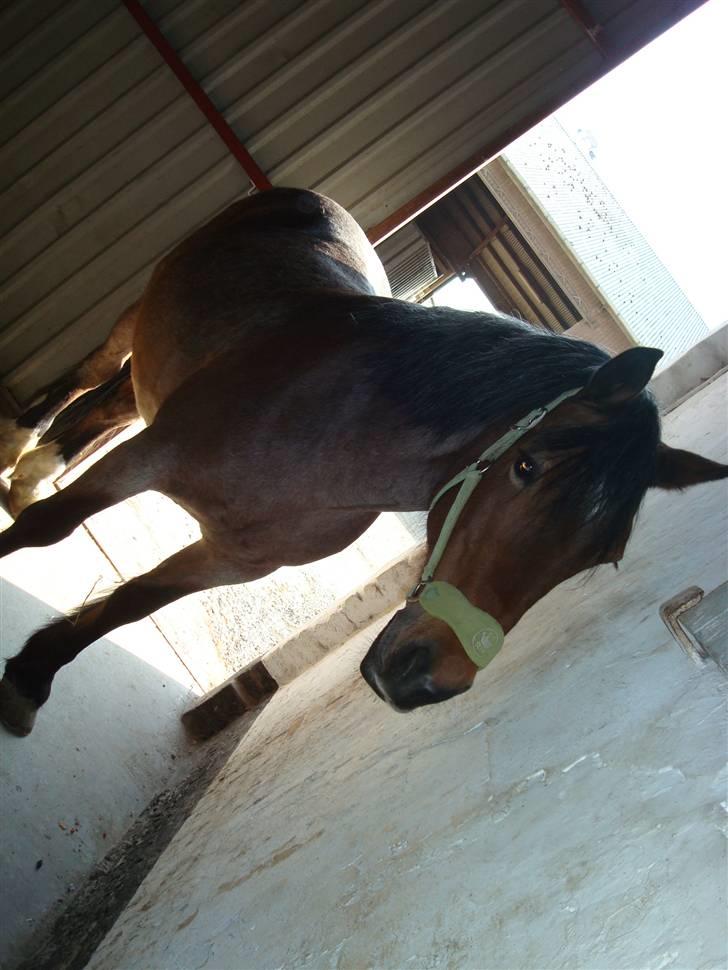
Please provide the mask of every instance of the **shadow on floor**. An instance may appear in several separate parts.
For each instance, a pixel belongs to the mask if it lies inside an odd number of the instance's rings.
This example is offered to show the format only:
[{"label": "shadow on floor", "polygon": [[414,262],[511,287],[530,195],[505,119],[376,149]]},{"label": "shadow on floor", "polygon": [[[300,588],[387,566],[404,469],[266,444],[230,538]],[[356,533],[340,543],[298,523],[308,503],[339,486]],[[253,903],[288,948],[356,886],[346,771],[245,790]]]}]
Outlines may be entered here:
[{"label": "shadow on floor", "polygon": [[179,771],[168,788],[154,798],[121,840],[90,873],[84,881],[66,900],[54,907],[24,950],[21,961],[5,970],[83,970],[97,948],[130,901],[140,885],[228,760],[242,738],[255,721],[259,711],[245,715],[198,750],[192,764]]},{"label": "shadow on floor", "polygon": [[[190,684],[183,684],[113,643],[103,638],[57,675],[51,698],[40,712],[33,734],[21,740],[0,729],[0,816],[3,822],[0,844],[0,927],[0,965],[16,959],[34,938],[37,926],[53,904],[67,896],[120,839],[153,798],[166,787],[174,772],[188,761],[193,750],[181,727],[180,716],[195,697]],[[5,580],[0,585],[0,659],[16,654],[29,634],[57,613],[40,600]]]}]

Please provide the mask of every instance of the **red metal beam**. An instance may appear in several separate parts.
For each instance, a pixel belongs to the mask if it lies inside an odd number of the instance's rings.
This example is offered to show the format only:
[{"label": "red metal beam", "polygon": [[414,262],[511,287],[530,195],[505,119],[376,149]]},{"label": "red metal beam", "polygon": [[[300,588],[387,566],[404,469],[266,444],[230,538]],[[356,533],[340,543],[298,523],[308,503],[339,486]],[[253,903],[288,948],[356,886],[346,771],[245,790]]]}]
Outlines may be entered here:
[{"label": "red metal beam", "polygon": [[122,0],[129,12],[176,76],[192,99],[246,173],[252,183],[257,189],[262,191],[272,188],[272,184],[237,137],[232,129],[193,76],[138,0]]},{"label": "red metal beam", "polygon": [[560,0],[563,7],[587,37],[590,42],[605,60],[609,59],[609,53],[605,48],[600,35],[602,32],[603,26],[595,22],[580,0]]}]

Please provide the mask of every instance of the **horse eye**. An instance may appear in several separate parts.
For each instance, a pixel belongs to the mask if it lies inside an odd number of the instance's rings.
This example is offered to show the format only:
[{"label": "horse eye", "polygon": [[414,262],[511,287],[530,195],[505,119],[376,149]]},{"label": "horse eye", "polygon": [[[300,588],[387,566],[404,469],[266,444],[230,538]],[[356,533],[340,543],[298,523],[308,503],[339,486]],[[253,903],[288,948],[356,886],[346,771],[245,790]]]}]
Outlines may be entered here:
[{"label": "horse eye", "polygon": [[514,463],[514,471],[517,477],[523,481],[528,481],[533,475],[535,471],[535,465],[529,458],[521,457]]}]

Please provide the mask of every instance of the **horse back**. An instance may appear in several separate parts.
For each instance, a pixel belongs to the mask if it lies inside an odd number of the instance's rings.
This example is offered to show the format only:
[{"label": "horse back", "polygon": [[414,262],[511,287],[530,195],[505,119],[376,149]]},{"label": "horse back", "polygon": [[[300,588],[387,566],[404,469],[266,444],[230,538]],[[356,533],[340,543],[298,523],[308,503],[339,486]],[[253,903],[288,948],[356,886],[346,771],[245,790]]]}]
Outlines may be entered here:
[{"label": "horse back", "polygon": [[274,189],[234,203],[178,245],[157,266],[142,298],[133,346],[133,378],[141,413],[150,422],[162,402],[187,378],[216,357],[257,338],[264,327],[269,337],[275,328],[288,323],[298,303],[320,297],[323,306],[328,298],[348,293],[362,295],[389,295],[389,286],[382,265],[363,231],[349,214],[334,201],[307,190]]}]

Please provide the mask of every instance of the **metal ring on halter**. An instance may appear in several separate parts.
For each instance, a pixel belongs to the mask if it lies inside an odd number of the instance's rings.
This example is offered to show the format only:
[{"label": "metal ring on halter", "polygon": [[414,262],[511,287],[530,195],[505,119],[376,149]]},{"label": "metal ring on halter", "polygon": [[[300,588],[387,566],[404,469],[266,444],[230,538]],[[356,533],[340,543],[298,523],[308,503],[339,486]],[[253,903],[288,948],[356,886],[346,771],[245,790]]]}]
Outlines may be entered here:
[{"label": "metal ring on halter", "polygon": [[478,459],[474,464],[475,469],[479,474],[483,474],[489,469],[492,464],[490,460],[486,459]]},{"label": "metal ring on halter", "polygon": [[512,426],[512,430],[528,430],[543,419],[548,412],[547,408],[543,407],[525,424],[516,424]]},{"label": "metal ring on halter", "polygon": [[420,595],[426,586],[428,582],[421,580],[415,586],[407,596],[407,602],[413,602],[417,601]]}]

